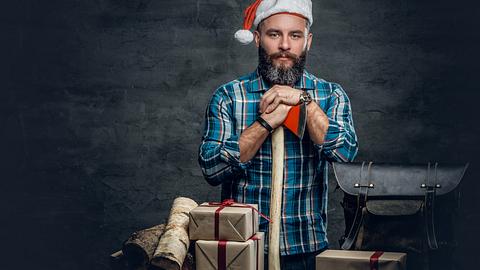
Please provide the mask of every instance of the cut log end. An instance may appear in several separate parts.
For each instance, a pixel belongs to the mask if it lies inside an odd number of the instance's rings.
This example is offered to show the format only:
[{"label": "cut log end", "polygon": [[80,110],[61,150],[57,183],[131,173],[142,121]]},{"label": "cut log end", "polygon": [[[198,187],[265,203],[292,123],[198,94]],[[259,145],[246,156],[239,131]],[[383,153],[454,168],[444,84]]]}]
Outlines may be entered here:
[{"label": "cut log end", "polygon": [[123,251],[128,261],[129,266],[135,268],[140,266],[144,266],[148,265],[149,261],[149,257],[144,248],[145,247],[143,247],[137,244],[131,243],[129,244],[124,246]]},{"label": "cut log end", "polygon": [[135,268],[144,266],[148,265],[152,257],[161,236],[165,230],[165,225],[161,224],[150,228],[133,233],[125,242],[123,246],[122,250],[128,262],[129,266]]}]

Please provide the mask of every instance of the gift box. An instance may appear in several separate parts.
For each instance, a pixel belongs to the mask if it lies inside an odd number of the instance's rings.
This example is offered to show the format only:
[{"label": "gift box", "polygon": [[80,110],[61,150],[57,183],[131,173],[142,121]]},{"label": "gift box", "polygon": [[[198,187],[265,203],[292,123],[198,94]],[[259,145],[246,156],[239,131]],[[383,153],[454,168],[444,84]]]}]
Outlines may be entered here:
[{"label": "gift box", "polygon": [[200,240],[196,241],[195,250],[196,270],[223,270],[234,269],[263,270],[264,266],[264,232],[258,232],[245,242],[231,241],[216,241]]},{"label": "gift box", "polygon": [[227,200],[221,203],[204,203],[190,211],[189,234],[190,240],[215,240],[238,241],[246,241],[258,231],[259,223],[257,205],[253,204],[245,204],[235,203],[231,200]]},{"label": "gift box", "polygon": [[316,270],[391,270],[406,270],[406,259],[407,255],[404,253],[400,253],[376,251],[361,251],[339,250],[327,250],[316,256]]}]

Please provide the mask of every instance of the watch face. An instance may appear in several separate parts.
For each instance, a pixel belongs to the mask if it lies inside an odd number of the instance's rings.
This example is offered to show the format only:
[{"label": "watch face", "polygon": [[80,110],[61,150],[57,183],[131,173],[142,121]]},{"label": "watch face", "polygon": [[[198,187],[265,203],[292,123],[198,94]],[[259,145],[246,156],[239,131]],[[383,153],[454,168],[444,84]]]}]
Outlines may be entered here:
[{"label": "watch face", "polygon": [[303,102],[310,102],[312,98],[311,97],[307,92],[303,92],[300,97],[300,101]]}]

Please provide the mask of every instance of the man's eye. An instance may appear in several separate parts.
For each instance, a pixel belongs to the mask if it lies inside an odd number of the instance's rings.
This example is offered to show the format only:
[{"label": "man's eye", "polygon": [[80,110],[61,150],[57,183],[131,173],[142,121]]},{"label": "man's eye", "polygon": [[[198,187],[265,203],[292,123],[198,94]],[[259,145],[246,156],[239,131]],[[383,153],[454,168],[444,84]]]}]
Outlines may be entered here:
[{"label": "man's eye", "polygon": [[275,38],[279,37],[278,33],[271,33],[270,32],[269,37],[274,38]]},{"label": "man's eye", "polygon": [[293,34],[292,37],[294,39],[298,39],[302,38],[302,35],[298,34]]}]

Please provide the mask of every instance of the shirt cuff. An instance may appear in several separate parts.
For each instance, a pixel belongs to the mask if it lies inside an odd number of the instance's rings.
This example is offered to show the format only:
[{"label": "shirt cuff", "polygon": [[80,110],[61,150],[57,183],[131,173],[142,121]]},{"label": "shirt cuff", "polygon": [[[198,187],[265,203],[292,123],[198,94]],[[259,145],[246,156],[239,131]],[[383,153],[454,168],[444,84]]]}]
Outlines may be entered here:
[{"label": "shirt cuff", "polygon": [[340,126],[337,122],[331,119],[329,119],[329,124],[328,129],[326,133],[323,145],[323,150],[331,149],[335,148],[339,146],[343,143],[344,137],[344,132],[345,132],[344,128]]},{"label": "shirt cuff", "polygon": [[236,136],[232,136],[224,142],[223,146],[220,151],[221,159],[228,164],[232,165],[234,167],[239,169],[244,170],[250,165],[251,161],[244,162],[240,162],[240,152],[239,148],[238,137]]},{"label": "shirt cuff", "polygon": [[313,144],[315,149],[318,151],[326,150],[334,148],[339,145],[340,142],[341,144],[342,136],[342,128],[339,127],[338,123],[333,120],[329,118],[329,125],[326,133],[324,137],[324,141],[323,144]]}]

